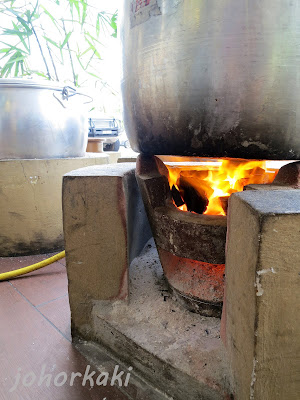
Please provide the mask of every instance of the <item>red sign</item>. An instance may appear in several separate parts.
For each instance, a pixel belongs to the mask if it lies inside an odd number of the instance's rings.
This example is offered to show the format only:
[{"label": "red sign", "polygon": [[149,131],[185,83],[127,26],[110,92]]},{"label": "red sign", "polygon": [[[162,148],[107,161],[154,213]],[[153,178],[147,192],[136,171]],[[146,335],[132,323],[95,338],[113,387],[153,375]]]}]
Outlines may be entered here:
[{"label": "red sign", "polygon": [[144,7],[149,5],[150,4],[150,0],[136,0],[136,3],[135,12],[139,11],[140,9]]}]

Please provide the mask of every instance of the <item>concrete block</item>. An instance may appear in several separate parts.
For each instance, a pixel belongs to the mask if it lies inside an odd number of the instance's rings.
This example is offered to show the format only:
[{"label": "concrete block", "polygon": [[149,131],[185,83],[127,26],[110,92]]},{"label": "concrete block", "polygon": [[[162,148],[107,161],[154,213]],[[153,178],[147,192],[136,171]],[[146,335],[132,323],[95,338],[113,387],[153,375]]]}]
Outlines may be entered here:
[{"label": "concrete block", "polygon": [[108,163],[108,157],[103,154],[89,154],[84,157],[53,159],[22,159],[0,160],[0,207],[1,211],[0,226],[0,256],[11,256],[44,253],[62,249],[64,245],[61,200],[62,180],[63,174],[78,168]]},{"label": "concrete block", "polygon": [[137,255],[151,235],[150,229],[135,179],[134,164],[126,164],[111,164],[104,166],[85,168],[74,171],[64,176],[63,185],[63,214],[66,256],[66,261],[69,283],[69,294],[72,318],[72,334],[85,329],[88,333],[93,304],[99,300],[128,300],[128,264]]},{"label": "concrete block", "polygon": [[[108,162],[109,164],[113,164],[117,163],[121,155],[121,152],[119,151],[105,151],[104,152],[103,147],[101,151],[96,149],[98,148],[96,147],[93,149],[92,147],[88,147],[87,150],[88,153],[87,154],[91,156],[96,156],[100,154],[98,153],[101,153],[107,157],[108,157]],[[103,140],[105,139],[102,139],[102,148],[103,146]],[[101,143],[101,139],[97,139],[95,140],[100,140]],[[97,144],[98,142],[96,141],[95,143]]]},{"label": "concrete block", "polygon": [[265,400],[299,399],[300,387],[300,315],[299,311],[300,301],[300,254],[299,250],[300,236],[300,190],[286,190],[266,191],[254,190],[232,195],[229,201],[228,228],[226,264],[225,309],[223,313],[225,329],[224,337],[234,378],[236,399]]},{"label": "concrete block", "polygon": [[272,183],[273,184],[251,184],[247,185],[244,187],[244,191],[251,190],[261,190],[265,191],[284,190],[293,190],[294,188],[290,186],[282,185],[276,185]]}]

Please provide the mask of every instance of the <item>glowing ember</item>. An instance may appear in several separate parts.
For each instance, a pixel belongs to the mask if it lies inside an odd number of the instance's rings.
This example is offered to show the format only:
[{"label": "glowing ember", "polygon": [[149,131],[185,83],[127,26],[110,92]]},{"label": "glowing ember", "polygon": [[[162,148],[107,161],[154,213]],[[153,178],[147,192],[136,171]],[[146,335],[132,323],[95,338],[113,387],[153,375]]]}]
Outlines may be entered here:
[{"label": "glowing ember", "polygon": [[[178,163],[166,163],[169,173],[169,180],[170,188],[175,187],[179,192],[183,200],[185,199],[185,189],[188,185],[193,188],[199,199],[203,199],[205,206],[208,203],[207,207],[203,214],[218,215],[226,215],[226,209],[228,197],[233,193],[243,190],[244,186],[251,184],[268,184],[272,183],[277,173],[277,170],[268,168],[265,161],[227,160],[218,160],[215,162],[192,163],[192,166],[187,164],[182,166],[174,165]],[[184,211],[188,210],[187,204],[182,204],[179,208]]]}]

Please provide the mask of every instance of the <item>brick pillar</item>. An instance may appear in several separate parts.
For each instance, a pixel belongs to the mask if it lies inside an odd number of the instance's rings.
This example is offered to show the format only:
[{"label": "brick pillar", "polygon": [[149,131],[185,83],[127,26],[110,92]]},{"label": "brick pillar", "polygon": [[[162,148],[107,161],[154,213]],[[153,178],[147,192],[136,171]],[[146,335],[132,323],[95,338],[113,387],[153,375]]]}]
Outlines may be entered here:
[{"label": "brick pillar", "polygon": [[232,195],[229,202],[226,267],[226,296],[224,317],[225,325],[225,341],[233,373],[237,400],[281,400],[285,399],[298,400],[300,395],[300,216],[300,190],[282,190],[270,191],[250,190],[245,192]]},{"label": "brick pillar", "polygon": [[91,327],[91,313],[93,305],[100,300],[128,300],[128,267],[131,260],[137,256],[151,236],[151,232],[137,185],[135,177],[135,164],[131,163],[113,164],[79,169],[65,175],[63,181],[63,216],[66,256],[72,324],[72,334],[88,338]]}]

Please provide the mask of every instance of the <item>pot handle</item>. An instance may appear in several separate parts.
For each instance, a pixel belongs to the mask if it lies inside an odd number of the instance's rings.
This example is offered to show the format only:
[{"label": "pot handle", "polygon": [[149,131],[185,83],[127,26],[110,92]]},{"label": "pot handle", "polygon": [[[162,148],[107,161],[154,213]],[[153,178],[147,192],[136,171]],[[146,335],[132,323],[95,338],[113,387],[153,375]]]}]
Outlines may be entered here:
[{"label": "pot handle", "polygon": [[[62,93],[62,100],[67,100],[68,102],[69,98],[70,98],[76,95],[84,96],[85,97],[89,98],[89,101],[84,102],[83,104],[87,104],[92,102],[93,100],[94,99],[90,96],[76,91],[77,90],[69,86],[65,86],[62,90],[61,95]],[[66,108],[66,107],[60,99],[53,93],[53,95],[56,99],[62,106],[62,107]]]}]

